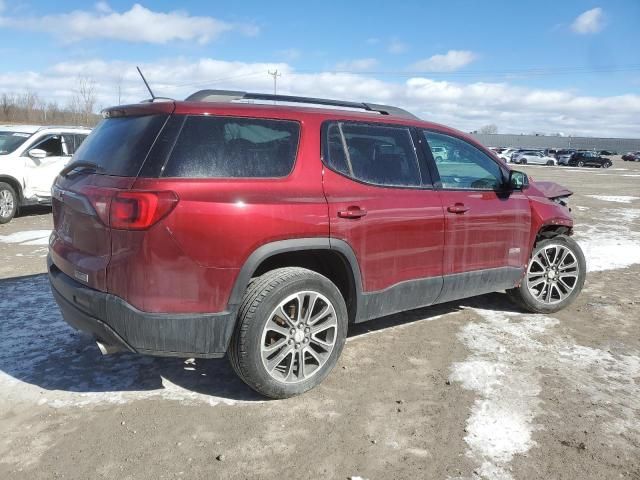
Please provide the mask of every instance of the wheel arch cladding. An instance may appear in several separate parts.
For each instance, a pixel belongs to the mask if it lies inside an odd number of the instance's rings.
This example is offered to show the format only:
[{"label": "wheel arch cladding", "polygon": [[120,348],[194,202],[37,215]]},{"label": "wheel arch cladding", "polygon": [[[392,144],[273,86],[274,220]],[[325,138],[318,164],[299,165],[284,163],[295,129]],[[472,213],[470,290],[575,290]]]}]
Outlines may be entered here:
[{"label": "wheel arch cladding", "polygon": [[12,187],[16,194],[18,198],[17,199],[19,203],[22,202],[23,196],[22,187],[19,181],[13,177],[6,175],[0,175],[0,183],[6,183]]},{"label": "wheel arch cladding", "polygon": [[334,283],[343,295],[349,315],[349,321],[353,322],[356,317],[358,306],[358,300],[361,296],[362,290],[362,282],[359,266],[355,255],[351,247],[344,241],[322,237],[320,238],[306,238],[283,240],[272,242],[259,247],[251,253],[240,270],[229,299],[229,310],[237,310],[246,289],[251,279],[278,268],[295,266],[309,269],[326,277]]}]

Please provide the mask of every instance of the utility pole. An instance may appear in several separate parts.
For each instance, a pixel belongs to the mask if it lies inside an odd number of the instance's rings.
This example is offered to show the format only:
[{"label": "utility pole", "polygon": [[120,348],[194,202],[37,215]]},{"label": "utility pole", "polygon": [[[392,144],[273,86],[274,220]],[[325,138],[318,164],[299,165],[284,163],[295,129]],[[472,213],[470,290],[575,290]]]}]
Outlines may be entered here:
[{"label": "utility pole", "polygon": [[281,72],[280,74],[277,69],[276,70],[272,72],[269,69],[268,74],[272,76],[273,76],[274,87],[273,91],[275,96],[277,93],[277,78],[281,76]]}]

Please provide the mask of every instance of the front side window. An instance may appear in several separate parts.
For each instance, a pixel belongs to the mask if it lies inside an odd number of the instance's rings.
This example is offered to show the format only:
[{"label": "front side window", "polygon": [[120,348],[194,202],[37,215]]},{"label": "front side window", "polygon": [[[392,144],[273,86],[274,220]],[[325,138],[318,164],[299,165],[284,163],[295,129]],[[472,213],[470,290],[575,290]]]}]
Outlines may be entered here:
[{"label": "front side window", "polygon": [[[438,156],[441,160],[435,163],[444,189],[498,190],[504,182],[501,168],[492,158],[474,146],[458,138],[425,130],[423,133],[432,152],[434,158]],[[442,159],[442,154],[434,151],[440,152],[443,148],[446,152],[446,159]]]},{"label": "front side window", "polygon": [[359,181],[381,186],[421,186],[421,181],[417,157],[409,129],[405,127],[396,127],[339,122],[329,125],[326,131],[324,142],[324,160],[330,168]]},{"label": "front side window", "polygon": [[297,152],[301,125],[296,121],[253,118],[202,116],[188,116],[162,174],[165,177],[222,178],[270,178],[285,177],[292,171]]},{"label": "front side window", "polygon": [[35,144],[31,149],[37,149],[44,150],[47,154],[48,157],[58,157],[63,156],[62,140],[60,135],[52,135]]}]

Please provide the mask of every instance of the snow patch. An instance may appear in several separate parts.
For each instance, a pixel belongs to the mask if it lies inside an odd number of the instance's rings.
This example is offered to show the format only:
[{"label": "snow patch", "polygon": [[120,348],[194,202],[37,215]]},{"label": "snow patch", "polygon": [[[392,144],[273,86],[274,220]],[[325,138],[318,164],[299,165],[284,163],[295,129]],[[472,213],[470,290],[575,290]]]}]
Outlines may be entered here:
[{"label": "snow patch", "polygon": [[599,349],[577,345],[570,338],[553,336],[553,328],[560,321],[548,316],[473,309],[481,317],[482,322],[466,324],[457,336],[472,353],[468,360],[452,365],[450,379],[461,383],[463,387],[478,394],[468,419],[465,440],[468,446],[467,455],[478,463],[481,478],[511,480],[509,464],[515,454],[522,454],[537,445],[531,435],[541,427],[535,420],[545,414],[544,405],[540,399],[542,370],[552,371],[561,378],[568,391],[579,391],[588,397],[595,407],[584,414],[594,416],[594,424],[609,442],[618,444],[622,448],[634,449],[640,439],[640,425],[637,421],[637,412],[640,408],[640,353],[615,355]]},{"label": "snow patch", "polygon": [[604,209],[598,212],[594,222],[588,225],[577,225],[575,238],[581,247],[585,256],[588,271],[599,271],[625,268],[640,263],[640,231],[631,230],[640,217],[640,209],[632,208],[621,208],[617,209]]},{"label": "snow patch", "polygon": [[124,403],[155,397],[190,404],[231,405],[262,400],[238,379],[224,360],[185,360],[176,358],[157,358],[125,353],[106,356],[101,355],[92,339],[74,330],[63,321],[51,293],[46,274],[3,281],[0,299],[0,407],[4,402],[46,405],[54,408],[83,406],[108,403]]},{"label": "snow patch", "polygon": [[591,272],[625,268],[635,264],[640,263],[640,240],[629,238],[621,238],[612,233],[599,233],[590,235],[588,239],[581,235],[577,236],[578,242],[582,249],[587,263],[587,270]]},{"label": "snow patch", "polygon": [[630,196],[620,196],[598,195],[586,195],[589,197],[597,199],[603,201],[621,203],[629,204],[633,201],[640,199],[640,197]]},{"label": "snow patch", "polygon": [[0,242],[5,243],[18,244],[26,246],[41,245],[48,245],[49,237],[51,233],[51,230],[32,230],[28,231],[23,231],[17,232],[4,236],[0,235]]},{"label": "snow patch", "polygon": [[556,324],[557,320],[540,315],[529,315],[526,321],[521,321],[521,315],[487,310],[474,310],[484,319],[485,323],[470,323],[457,336],[473,353],[467,361],[453,364],[450,380],[461,382],[464,388],[478,393],[480,397],[474,403],[471,414],[467,422],[467,433],[465,440],[469,447],[468,455],[481,463],[480,474],[488,478],[512,478],[506,468],[514,455],[525,452],[535,445],[532,435],[534,429],[533,420],[539,412],[539,372],[528,363],[530,356],[540,356],[543,346],[536,340],[547,328]]}]

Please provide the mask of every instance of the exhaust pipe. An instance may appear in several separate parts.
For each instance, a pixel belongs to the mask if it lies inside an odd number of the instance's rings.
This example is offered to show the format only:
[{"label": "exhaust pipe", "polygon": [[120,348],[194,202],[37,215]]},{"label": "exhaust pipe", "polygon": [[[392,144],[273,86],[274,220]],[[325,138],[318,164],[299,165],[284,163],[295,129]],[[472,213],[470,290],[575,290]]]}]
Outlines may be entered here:
[{"label": "exhaust pipe", "polygon": [[122,351],[122,348],[116,345],[113,345],[107,344],[99,340],[96,340],[96,343],[102,355],[107,355]]}]

